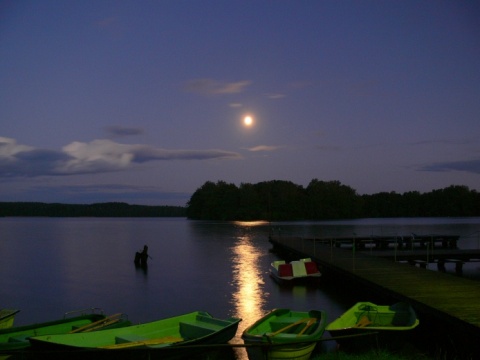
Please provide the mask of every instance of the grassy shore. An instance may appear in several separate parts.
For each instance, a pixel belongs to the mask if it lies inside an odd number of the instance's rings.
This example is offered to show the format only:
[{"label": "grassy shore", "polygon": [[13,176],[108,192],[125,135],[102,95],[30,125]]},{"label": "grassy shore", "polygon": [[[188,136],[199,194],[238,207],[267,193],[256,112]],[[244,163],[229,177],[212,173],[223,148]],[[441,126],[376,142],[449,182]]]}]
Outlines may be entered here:
[{"label": "grassy shore", "polygon": [[385,350],[372,350],[356,354],[352,353],[348,353],[340,351],[334,351],[320,354],[316,354],[311,357],[311,360],[369,360],[373,359],[378,360],[409,360],[413,359],[420,360],[430,360],[431,358],[425,355],[415,351],[413,352],[404,352],[396,354]]}]

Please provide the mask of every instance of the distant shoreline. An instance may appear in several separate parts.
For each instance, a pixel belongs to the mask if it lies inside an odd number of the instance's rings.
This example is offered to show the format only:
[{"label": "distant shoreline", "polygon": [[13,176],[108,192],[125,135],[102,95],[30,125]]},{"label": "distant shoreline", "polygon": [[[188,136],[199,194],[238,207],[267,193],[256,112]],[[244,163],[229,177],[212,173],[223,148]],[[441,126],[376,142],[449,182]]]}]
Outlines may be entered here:
[{"label": "distant shoreline", "polygon": [[88,204],[69,204],[53,203],[31,202],[0,202],[0,217],[95,217],[186,217],[186,208],[179,206],[159,206],[137,205],[132,205],[120,202],[115,202]]}]

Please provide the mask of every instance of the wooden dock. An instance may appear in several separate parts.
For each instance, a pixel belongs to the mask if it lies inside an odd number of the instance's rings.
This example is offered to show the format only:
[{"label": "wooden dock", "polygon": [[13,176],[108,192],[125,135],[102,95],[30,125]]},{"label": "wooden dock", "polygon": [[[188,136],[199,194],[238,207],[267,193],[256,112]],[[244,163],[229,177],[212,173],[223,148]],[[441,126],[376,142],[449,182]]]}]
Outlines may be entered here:
[{"label": "wooden dock", "polygon": [[460,236],[454,235],[440,235],[436,234],[428,235],[419,235],[411,233],[413,234],[398,236],[361,236],[338,238],[321,238],[315,239],[317,243],[320,243],[337,247],[351,247],[354,242],[358,250],[367,248],[378,250],[385,250],[390,248],[405,249],[411,249],[409,250],[430,248],[457,249]]},{"label": "wooden dock", "polygon": [[[437,271],[430,271],[401,262],[395,262],[391,257],[393,251],[388,251],[388,256],[380,250],[376,251],[357,251],[355,247],[347,248],[338,247],[315,239],[308,239],[297,237],[271,236],[269,240],[275,248],[298,255],[300,257],[311,257],[321,268],[325,277],[330,275],[353,281],[379,293],[401,301],[407,301],[420,313],[424,313],[448,325],[449,331],[467,334],[472,340],[467,345],[479,352],[477,343],[480,339],[480,282],[475,281]],[[436,250],[435,252],[445,251],[444,256],[455,258],[465,251],[454,249]],[[469,251],[468,258],[480,258],[480,250]],[[418,252],[411,250],[404,253],[413,257],[422,258]]]}]

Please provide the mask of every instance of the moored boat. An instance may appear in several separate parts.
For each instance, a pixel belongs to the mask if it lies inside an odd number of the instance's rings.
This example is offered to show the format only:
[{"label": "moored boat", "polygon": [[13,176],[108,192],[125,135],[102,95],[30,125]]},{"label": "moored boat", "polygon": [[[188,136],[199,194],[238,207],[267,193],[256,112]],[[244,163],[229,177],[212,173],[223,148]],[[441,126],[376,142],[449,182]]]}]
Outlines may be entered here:
[{"label": "moored boat", "polygon": [[[341,347],[346,348],[354,347],[356,348],[370,346],[373,344],[381,344],[386,347],[403,341],[403,337],[419,325],[419,321],[413,308],[407,303],[401,302],[391,305],[379,305],[369,302],[358,302],[339,317],[327,325],[326,329],[332,337],[338,337],[337,342]],[[369,335],[373,336],[357,336],[360,335]]]},{"label": "moored boat", "polygon": [[287,263],[282,260],[278,260],[271,263],[270,268],[270,275],[278,282],[282,284],[297,283],[301,282],[310,281],[314,279],[319,279],[321,275],[316,263],[309,258],[305,258],[293,261]]},{"label": "moored boat", "polygon": [[124,315],[118,314],[107,316],[96,313],[84,313],[76,316],[70,317],[65,316],[61,319],[47,322],[33,324],[5,329],[0,330],[0,353],[4,353],[10,350],[24,349],[30,346],[29,337],[35,336],[72,333],[95,331],[109,329],[131,325]]},{"label": "moored boat", "polygon": [[245,329],[242,334],[242,338],[247,348],[247,353],[250,360],[263,359],[291,359],[304,360],[309,359],[318,341],[322,338],[326,324],[326,315],[324,311],[316,310],[306,311],[298,311],[287,309],[274,309]]},{"label": "moored boat", "polygon": [[135,357],[154,359],[158,358],[165,359],[180,357],[187,357],[191,354],[206,351],[209,347],[198,347],[197,345],[213,345],[226,343],[234,337],[241,319],[236,318],[220,319],[212,317],[209,313],[202,311],[196,311],[190,313],[146,323],[115,329],[92,333],[83,333],[39,336],[30,338],[34,355],[41,357],[46,354],[50,357],[56,355],[58,359],[63,357],[84,359],[86,356],[89,360],[96,359],[128,359]]},{"label": "moored boat", "polygon": [[13,326],[15,315],[21,310],[9,309],[0,309],[0,329],[4,329],[9,328]]}]

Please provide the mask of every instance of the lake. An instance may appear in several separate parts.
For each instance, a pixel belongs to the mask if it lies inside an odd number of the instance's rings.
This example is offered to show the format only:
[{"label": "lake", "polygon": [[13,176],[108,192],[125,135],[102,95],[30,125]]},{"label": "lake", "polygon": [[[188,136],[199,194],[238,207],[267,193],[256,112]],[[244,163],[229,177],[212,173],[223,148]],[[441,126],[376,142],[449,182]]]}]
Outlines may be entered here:
[{"label": "lake", "polygon": [[[325,310],[330,321],[338,316],[355,302],[370,299],[356,299],[339,292],[337,286],[297,286],[290,288],[281,287],[268,276],[269,263],[279,258],[272,251],[267,237],[272,231],[277,234],[314,237],[332,237],[377,235],[442,234],[460,235],[459,248],[479,249],[480,245],[480,218],[367,219],[317,222],[217,222],[193,221],[182,218],[10,218],[0,218],[0,307],[21,309],[15,320],[15,326],[61,318],[65,312],[94,307],[103,309],[106,314],[125,313],[133,323],[142,323],[198,310],[208,311],[215,317],[242,317],[237,336],[251,323],[271,309],[284,307],[302,310],[316,309]],[[147,270],[135,268],[133,261],[136,251],[141,251],[144,245],[148,245],[151,258]],[[480,263],[474,263],[464,266],[464,276],[480,280]],[[236,358],[245,358],[244,353],[238,350]]]}]

